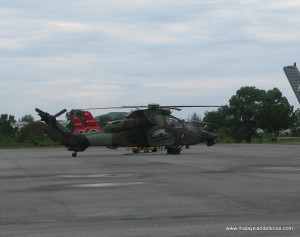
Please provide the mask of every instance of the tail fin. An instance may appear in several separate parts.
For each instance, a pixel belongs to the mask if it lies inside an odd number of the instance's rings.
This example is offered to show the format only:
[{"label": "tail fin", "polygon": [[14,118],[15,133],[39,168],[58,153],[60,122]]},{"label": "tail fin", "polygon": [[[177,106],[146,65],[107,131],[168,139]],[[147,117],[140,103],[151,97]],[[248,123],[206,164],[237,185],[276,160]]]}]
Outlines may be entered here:
[{"label": "tail fin", "polygon": [[284,71],[287,77],[294,92],[297,98],[299,103],[300,103],[300,73],[296,65],[296,63],[295,62],[293,66],[287,66],[283,68]]},{"label": "tail fin", "polygon": [[73,134],[85,133],[86,129],[86,128],[83,124],[78,116],[74,115],[72,115],[71,118],[71,120],[73,124],[75,129],[74,128]]},{"label": "tail fin", "polygon": [[82,111],[83,116],[86,124],[86,130],[87,132],[100,131],[101,129],[101,128],[93,116],[89,111]]}]

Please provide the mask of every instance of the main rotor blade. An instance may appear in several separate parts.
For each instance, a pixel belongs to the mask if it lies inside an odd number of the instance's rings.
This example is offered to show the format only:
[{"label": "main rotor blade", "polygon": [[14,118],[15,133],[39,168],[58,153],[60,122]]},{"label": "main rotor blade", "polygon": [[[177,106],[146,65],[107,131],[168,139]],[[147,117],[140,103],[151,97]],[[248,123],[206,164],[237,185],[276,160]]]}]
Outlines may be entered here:
[{"label": "main rotor blade", "polygon": [[82,110],[100,110],[104,109],[102,110],[109,109],[126,109],[130,108],[134,109],[143,108],[148,108],[148,106],[120,106],[118,107],[97,107],[91,108],[79,109]]},{"label": "main rotor blade", "polygon": [[187,108],[191,107],[189,108],[198,107],[221,107],[223,106],[213,105],[177,105],[173,106],[159,106],[162,108]]},{"label": "main rotor blade", "polygon": [[223,106],[215,105],[180,105],[162,106],[154,104],[150,104],[146,106],[145,105],[135,106],[127,106],[109,107],[97,107],[81,109],[79,110],[92,110],[117,109],[136,109],[145,108],[149,108],[153,106],[153,108],[162,109],[164,108],[178,110],[178,111],[182,110],[179,108],[189,108],[206,107],[221,107]]}]

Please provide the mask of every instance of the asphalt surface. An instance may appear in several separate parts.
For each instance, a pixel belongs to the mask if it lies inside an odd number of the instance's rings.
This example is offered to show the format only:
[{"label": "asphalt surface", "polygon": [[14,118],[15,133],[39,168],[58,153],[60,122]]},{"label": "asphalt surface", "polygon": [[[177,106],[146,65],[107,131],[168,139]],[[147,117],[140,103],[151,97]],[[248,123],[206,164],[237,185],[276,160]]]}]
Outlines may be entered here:
[{"label": "asphalt surface", "polygon": [[181,155],[168,155],[164,152],[134,155],[125,149],[111,150],[104,148],[90,148],[86,151],[78,154],[78,158],[72,158],[70,153],[63,148],[53,149],[0,149],[0,236],[8,237],[13,236],[47,237],[58,236],[131,236],[255,236],[300,236],[300,156],[300,145],[222,145],[218,144],[212,147],[196,146],[182,151]]}]

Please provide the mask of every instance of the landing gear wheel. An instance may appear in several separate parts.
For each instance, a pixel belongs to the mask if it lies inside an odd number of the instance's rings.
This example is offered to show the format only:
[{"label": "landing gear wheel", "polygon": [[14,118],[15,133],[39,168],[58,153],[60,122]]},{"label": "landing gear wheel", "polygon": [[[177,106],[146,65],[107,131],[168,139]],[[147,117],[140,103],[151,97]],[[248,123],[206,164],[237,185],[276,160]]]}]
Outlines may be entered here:
[{"label": "landing gear wheel", "polygon": [[174,154],[179,155],[181,151],[181,148],[175,148],[174,150]]},{"label": "landing gear wheel", "polygon": [[77,157],[77,152],[73,152],[72,155],[72,157]]},{"label": "landing gear wheel", "polygon": [[173,149],[174,148],[171,147],[167,148],[167,154],[173,154]]},{"label": "landing gear wheel", "polygon": [[167,148],[167,154],[174,154],[179,155],[181,151],[181,148],[183,147],[179,146],[171,146]]}]

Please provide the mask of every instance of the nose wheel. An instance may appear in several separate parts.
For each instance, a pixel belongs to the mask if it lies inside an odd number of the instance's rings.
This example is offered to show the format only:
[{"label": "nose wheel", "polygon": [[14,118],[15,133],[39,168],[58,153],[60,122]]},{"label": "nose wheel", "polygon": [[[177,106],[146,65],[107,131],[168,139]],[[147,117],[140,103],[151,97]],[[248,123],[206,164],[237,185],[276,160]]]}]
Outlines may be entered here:
[{"label": "nose wheel", "polygon": [[77,152],[73,152],[72,155],[72,157],[77,157]]}]

